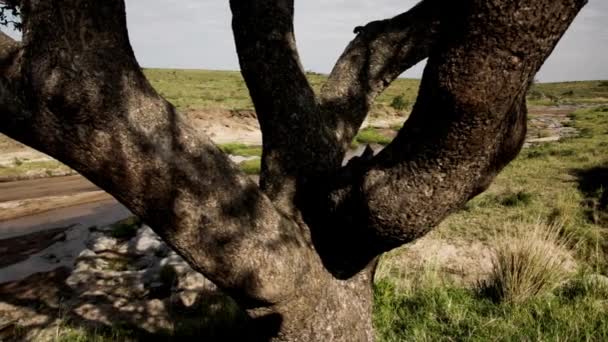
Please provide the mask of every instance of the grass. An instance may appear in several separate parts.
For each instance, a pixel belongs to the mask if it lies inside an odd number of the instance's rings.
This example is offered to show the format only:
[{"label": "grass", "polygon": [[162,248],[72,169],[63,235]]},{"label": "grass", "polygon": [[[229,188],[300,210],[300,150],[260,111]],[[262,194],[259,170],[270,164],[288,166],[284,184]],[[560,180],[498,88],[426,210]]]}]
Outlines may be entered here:
[{"label": "grass", "polygon": [[[191,110],[211,108],[238,109],[253,109],[253,105],[250,99],[248,91],[240,73],[235,71],[189,70],[159,69],[145,69],[144,72],[154,87],[180,110]],[[533,85],[528,98],[530,104],[541,105],[552,105],[560,103],[596,103],[603,102],[608,103],[608,88],[604,85],[607,81],[583,81],[579,82],[539,83]],[[374,116],[408,109],[416,100],[420,81],[415,79],[397,79],[378,97],[376,102],[372,107],[370,115]],[[315,92],[319,93],[327,77],[326,75],[314,73],[307,73],[308,78]]]},{"label": "grass", "polygon": [[226,143],[219,146],[222,151],[228,154],[239,156],[247,157],[254,156],[260,157],[262,153],[262,146],[251,146],[239,143]]},{"label": "grass", "polygon": [[369,127],[361,130],[355,138],[355,142],[362,144],[373,144],[388,145],[393,139],[379,132],[376,128]]},{"label": "grass", "polygon": [[575,82],[543,83],[537,83],[532,86],[528,94],[528,103],[534,105],[578,104],[595,103],[608,103],[608,87],[605,86],[606,81],[577,81]]},{"label": "grass", "polygon": [[247,174],[251,175],[255,175],[260,173],[261,167],[261,160],[259,159],[250,159],[252,160],[247,160],[240,163],[239,164],[239,168],[244,172]]},{"label": "grass", "polygon": [[[180,110],[197,110],[211,108],[238,109],[253,109],[253,105],[250,99],[248,91],[240,73],[235,71],[189,70],[157,69],[145,69],[144,72],[154,87]],[[371,111],[371,115],[381,115],[388,112],[395,113],[395,109],[390,106],[394,98],[400,97],[400,102],[404,104],[414,103],[418,92],[419,80],[409,79],[398,79],[382,94],[378,98]],[[319,93],[327,77],[326,75],[311,73],[306,74],[315,92]]]},{"label": "grass", "polygon": [[533,194],[522,190],[514,192],[507,190],[506,192],[498,196],[497,195],[497,200],[501,205],[510,207],[521,206],[526,206],[531,204],[533,198]]},{"label": "grass", "polygon": [[36,172],[57,172],[62,171],[69,172],[69,168],[63,164],[57,161],[52,160],[48,161],[36,161],[30,162],[15,158],[12,166],[0,166],[0,179],[12,179],[16,178],[21,177],[29,173]]},{"label": "grass", "polygon": [[535,297],[549,293],[563,281],[565,280],[568,274],[568,265],[570,258],[568,247],[568,239],[560,235],[562,229],[558,224],[546,225],[539,222],[535,225],[515,224],[508,234],[504,233],[496,237],[493,243],[494,254],[492,258],[492,268],[489,277],[481,281],[480,290],[494,300],[515,303],[520,303]]},{"label": "grass", "polygon": [[605,288],[592,285],[581,276],[556,291],[553,296],[533,299],[520,303],[498,303],[482,296],[473,289],[450,286],[420,286],[408,291],[403,291],[388,280],[377,282],[374,289],[375,307],[374,321],[379,341],[533,341],[604,341],[608,339],[608,314],[606,316],[608,292]]}]

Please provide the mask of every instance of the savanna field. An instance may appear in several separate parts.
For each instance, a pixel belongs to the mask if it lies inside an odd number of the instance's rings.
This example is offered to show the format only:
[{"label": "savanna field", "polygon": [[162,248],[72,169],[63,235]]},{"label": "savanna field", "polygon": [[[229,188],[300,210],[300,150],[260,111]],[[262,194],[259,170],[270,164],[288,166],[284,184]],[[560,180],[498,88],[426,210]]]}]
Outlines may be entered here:
[{"label": "savanna field", "polygon": [[[374,320],[378,341],[608,341],[608,80],[559,83],[535,83],[528,94],[530,129],[526,146],[515,160],[502,171],[488,190],[473,199],[421,240],[388,253],[381,258],[375,282],[375,305]],[[183,113],[206,111],[249,112],[254,110],[239,72],[146,69],[145,73],[155,88]],[[352,143],[353,149],[369,144],[378,148],[389,143],[399,129],[415,102],[419,80],[399,79],[379,97],[364,128]],[[198,321],[191,319],[171,332],[151,337],[173,340],[199,335],[201,330],[237,325],[240,315],[228,299],[222,298],[200,308]],[[134,339],[137,332],[125,326],[96,330],[83,329],[67,322],[56,332],[55,341],[102,341]],[[242,170],[253,175],[259,172],[260,145],[235,140],[218,143],[223,150],[233,156],[243,157],[238,162]],[[13,165],[0,167],[0,174],[12,177],[43,166],[48,176],[66,167],[56,162],[15,160]],[[325,76],[309,72],[309,79],[317,91],[322,86]],[[0,148],[8,148],[14,143],[0,137]],[[554,114],[549,124],[545,125],[548,112]]]}]

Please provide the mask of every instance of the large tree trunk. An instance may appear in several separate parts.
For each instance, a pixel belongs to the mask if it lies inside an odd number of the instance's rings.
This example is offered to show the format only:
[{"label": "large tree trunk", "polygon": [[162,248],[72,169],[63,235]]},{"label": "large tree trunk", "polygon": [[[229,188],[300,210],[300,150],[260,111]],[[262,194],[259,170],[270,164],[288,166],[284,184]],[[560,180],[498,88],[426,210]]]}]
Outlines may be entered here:
[{"label": "large tree trunk", "polygon": [[275,307],[269,313],[268,308],[249,311],[250,316],[254,318],[253,323],[254,335],[261,340],[292,341],[342,341],[346,342],[375,341],[374,331],[372,323],[373,295],[372,287],[375,262],[369,267],[347,280],[332,278],[327,281],[324,286],[311,293],[304,296],[298,296],[291,301],[287,301]]},{"label": "large tree trunk", "polygon": [[[113,195],[139,216],[195,268],[233,297],[252,316],[252,330],[259,338],[292,341],[372,341],[372,282],[378,255],[420,237],[472,197],[486,189],[496,174],[520,151],[526,128],[525,94],[532,79],[584,2],[580,0],[475,0],[453,3],[425,0],[406,13],[364,26],[345,51],[318,97],[310,87],[298,57],[293,30],[293,0],[232,0],[233,26],[241,67],[260,120],[264,141],[263,163],[260,188],[249,180],[209,139],[201,134],[148,84],[133,55],[127,35],[123,0],[25,0],[21,2],[25,35],[21,44],[0,33],[0,131],[67,164]],[[414,111],[394,141],[377,156],[367,154],[342,167],[341,159],[376,98],[401,72],[427,56],[429,60]]]}]

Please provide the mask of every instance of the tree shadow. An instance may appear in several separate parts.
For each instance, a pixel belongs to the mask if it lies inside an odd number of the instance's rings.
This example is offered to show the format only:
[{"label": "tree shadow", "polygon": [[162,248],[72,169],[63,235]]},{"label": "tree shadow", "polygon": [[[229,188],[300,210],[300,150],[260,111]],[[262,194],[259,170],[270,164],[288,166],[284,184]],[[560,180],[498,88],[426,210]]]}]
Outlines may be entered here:
[{"label": "tree shadow", "polygon": [[[44,339],[45,334],[51,333],[55,336],[75,336],[89,340],[159,340],[163,341],[218,340],[251,340],[254,323],[234,301],[205,279],[203,285],[191,290],[172,291],[171,284],[178,282],[175,277],[163,276],[167,263],[161,264],[160,259],[146,264],[143,270],[135,269],[141,260],[121,263],[123,270],[111,263],[126,257],[117,253],[101,252],[93,257],[87,256],[79,257],[75,269],[60,267],[48,272],[34,274],[22,280],[0,284],[0,339],[11,341]],[[151,275],[149,273],[160,273],[160,282],[169,282],[166,293],[154,292],[141,286],[142,278]],[[95,263],[106,265],[109,269],[100,270],[95,268]],[[179,270],[179,266],[187,267],[182,259],[181,264],[176,263],[172,269]],[[180,271],[195,273],[191,269]],[[259,328],[259,321],[254,325]],[[137,236],[133,240],[137,244]]]},{"label": "tree shadow", "polygon": [[572,174],[577,178],[579,189],[584,196],[583,206],[585,209],[587,217],[591,222],[608,228],[608,167],[599,166],[586,169],[578,169],[572,170]]}]

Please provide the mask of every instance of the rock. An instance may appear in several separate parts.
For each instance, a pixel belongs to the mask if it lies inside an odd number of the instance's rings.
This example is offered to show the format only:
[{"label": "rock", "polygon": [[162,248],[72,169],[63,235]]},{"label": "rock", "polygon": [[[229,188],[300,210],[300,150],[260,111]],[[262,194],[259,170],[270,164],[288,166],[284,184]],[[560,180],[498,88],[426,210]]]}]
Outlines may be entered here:
[{"label": "rock", "polygon": [[144,225],[137,233],[129,242],[129,246],[128,251],[133,254],[139,255],[152,254],[157,254],[157,255],[165,253],[169,249],[161,240],[152,230],[152,229]]},{"label": "rock", "polygon": [[98,233],[93,233],[90,237],[86,244],[92,252],[98,253],[115,249],[118,243],[117,239]]},{"label": "rock", "polygon": [[91,258],[96,256],[96,253],[89,249],[85,249],[81,251],[77,257],[77,262],[78,260],[78,259]]},{"label": "rock", "polygon": [[178,276],[178,280],[177,284],[176,289],[180,291],[193,291],[212,290],[216,290],[216,286],[210,281],[201,274],[193,270],[191,270],[180,276]]}]

